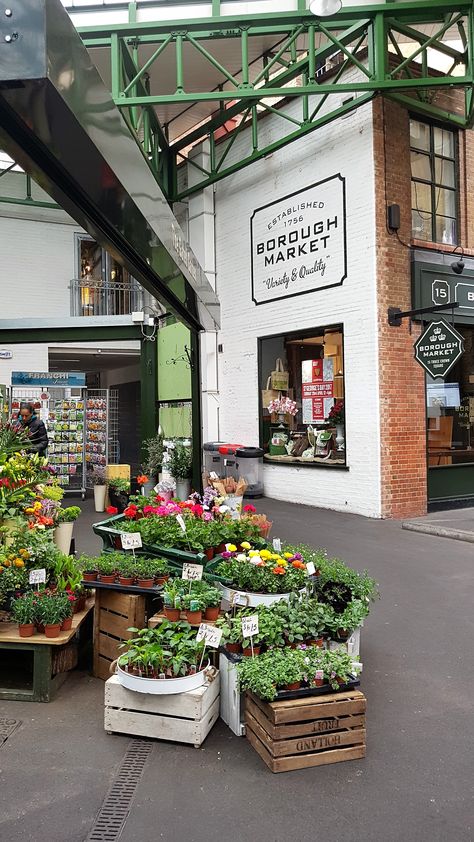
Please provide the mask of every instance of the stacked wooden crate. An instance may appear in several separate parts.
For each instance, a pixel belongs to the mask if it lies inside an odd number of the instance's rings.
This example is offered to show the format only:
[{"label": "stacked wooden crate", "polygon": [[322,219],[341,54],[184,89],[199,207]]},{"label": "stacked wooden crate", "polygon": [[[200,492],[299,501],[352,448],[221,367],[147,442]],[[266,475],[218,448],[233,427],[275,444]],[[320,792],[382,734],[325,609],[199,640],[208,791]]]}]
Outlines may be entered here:
[{"label": "stacked wooden crate", "polygon": [[141,628],[145,627],[146,597],[106,590],[96,589],[96,597],[94,619],[94,641],[93,672],[94,676],[106,680],[110,677],[110,665],[119,655],[121,651],[119,644],[133,635],[126,629],[133,628]]}]

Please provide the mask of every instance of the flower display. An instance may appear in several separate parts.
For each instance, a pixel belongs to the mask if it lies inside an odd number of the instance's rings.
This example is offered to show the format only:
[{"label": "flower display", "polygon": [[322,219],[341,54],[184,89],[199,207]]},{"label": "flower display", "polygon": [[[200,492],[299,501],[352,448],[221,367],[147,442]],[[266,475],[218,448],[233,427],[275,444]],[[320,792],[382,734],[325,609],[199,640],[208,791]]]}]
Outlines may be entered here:
[{"label": "flower display", "polygon": [[342,424],[344,421],[344,400],[341,399],[334,403],[327,417],[326,421],[330,422],[334,424]]},{"label": "flower display", "polygon": [[[222,554],[223,560],[216,569],[217,574],[232,583],[232,587],[238,590],[261,593],[286,593],[302,589],[306,584],[308,577],[305,564],[302,559],[291,555],[287,558],[268,549],[251,550],[247,553],[236,553],[230,550],[231,545],[227,545],[226,552]],[[295,567],[294,561],[299,562]]]},{"label": "flower display", "polygon": [[148,476],[147,476],[144,474],[137,476],[137,483],[140,485],[145,485],[149,480]]},{"label": "flower display", "polygon": [[278,398],[274,399],[269,403],[268,408],[268,412],[271,414],[276,413],[280,413],[289,414],[295,416],[298,410],[297,407],[296,402],[288,397]]}]

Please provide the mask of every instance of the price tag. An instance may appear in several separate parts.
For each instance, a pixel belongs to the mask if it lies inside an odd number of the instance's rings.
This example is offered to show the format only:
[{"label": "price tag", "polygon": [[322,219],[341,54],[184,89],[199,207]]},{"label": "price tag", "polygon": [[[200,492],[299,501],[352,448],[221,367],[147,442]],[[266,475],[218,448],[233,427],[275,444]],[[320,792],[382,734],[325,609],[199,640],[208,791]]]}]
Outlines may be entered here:
[{"label": "price tag", "polygon": [[133,549],[142,547],[142,543],[141,534],[137,532],[135,533],[121,533],[121,543],[122,549]]},{"label": "price tag", "polygon": [[242,618],[242,635],[244,638],[251,637],[258,635],[259,629],[259,624],[258,615],[256,614]]},{"label": "price tag", "polygon": [[309,576],[311,576],[315,574],[316,570],[315,571],[315,566],[313,562],[308,562],[306,565],[307,572]]},{"label": "price tag", "polygon": [[210,625],[201,622],[196,638],[197,642],[204,640],[205,641],[205,645],[214,648],[218,648],[222,637],[222,630]]},{"label": "price tag", "polygon": [[215,480],[219,479],[218,478],[218,474],[214,471],[211,471],[209,475],[210,479]]},{"label": "price tag", "polygon": [[273,541],[273,547],[274,551],[280,553],[282,548],[281,543],[281,539],[277,538],[274,538]]},{"label": "price tag", "polygon": [[36,569],[30,570],[29,575],[29,584],[37,584],[46,582],[46,569]]},{"label": "price tag", "polygon": [[183,515],[178,515],[177,514],[176,519],[180,527],[185,534],[186,531],[186,525],[183,517],[181,516]]},{"label": "price tag", "polygon": [[189,581],[198,581],[202,579],[203,573],[203,565],[196,564],[192,563],[184,563],[182,570],[182,579]]}]

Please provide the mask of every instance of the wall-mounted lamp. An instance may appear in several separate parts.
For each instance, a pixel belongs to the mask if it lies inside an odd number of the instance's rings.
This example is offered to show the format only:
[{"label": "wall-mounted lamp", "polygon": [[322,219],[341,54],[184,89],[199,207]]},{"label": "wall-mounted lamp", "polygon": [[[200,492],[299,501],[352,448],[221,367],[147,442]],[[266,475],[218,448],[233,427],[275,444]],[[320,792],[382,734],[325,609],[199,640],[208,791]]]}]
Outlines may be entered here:
[{"label": "wall-mounted lamp", "polygon": [[461,249],[461,258],[458,260],[451,263],[451,269],[455,274],[460,275],[462,274],[465,267],[465,264],[463,258],[464,251],[462,246],[456,246],[452,253],[453,254],[459,249]]}]

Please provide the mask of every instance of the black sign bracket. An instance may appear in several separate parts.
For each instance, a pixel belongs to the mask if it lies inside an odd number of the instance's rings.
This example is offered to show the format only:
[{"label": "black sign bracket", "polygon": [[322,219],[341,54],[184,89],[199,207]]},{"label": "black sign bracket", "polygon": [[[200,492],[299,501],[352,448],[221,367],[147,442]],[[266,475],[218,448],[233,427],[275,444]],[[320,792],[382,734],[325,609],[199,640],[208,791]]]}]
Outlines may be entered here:
[{"label": "black sign bracket", "polygon": [[460,306],[458,302],[452,302],[448,304],[434,305],[430,307],[420,308],[404,311],[397,307],[389,307],[387,312],[388,324],[392,327],[400,327],[404,318],[410,318],[410,334],[411,330],[412,318],[417,315],[430,314],[435,314],[443,311],[452,310],[454,315],[454,310]]}]

